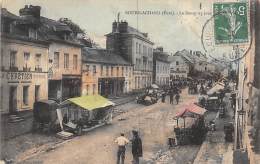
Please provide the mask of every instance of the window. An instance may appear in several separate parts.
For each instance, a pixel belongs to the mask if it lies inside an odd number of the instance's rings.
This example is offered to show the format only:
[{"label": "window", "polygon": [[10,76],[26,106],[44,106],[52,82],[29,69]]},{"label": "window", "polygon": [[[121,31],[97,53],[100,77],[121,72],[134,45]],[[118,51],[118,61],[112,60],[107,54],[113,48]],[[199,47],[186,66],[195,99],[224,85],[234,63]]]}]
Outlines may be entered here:
[{"label": "window", "polygon": [[109,72],[109,68],[110,67],[106,66],[106,76],[108,76]]},{"label": "window", "polygon": [[100,73],[102,77],[103,74],[103,65],[101,65],[101,72]]},{"label": "window", "polygon": [[40,68],[41,62],[41,54],[36,54],[35,59],[35,66],[36,68]]},{"label": "window", "polygon": [[29,86],[23,86],[23,105],[28,105],[28,101],[29,95],[28,96],[29,92]]},{"label": "window", "polygon": [[15,51],[11,51],[10,56],[10,67],[16,67],[16,56],[17,52]]},{"label": "window", "polygon": [[117,76],[119,76],[119,67],[117,67]]},{"label": "window", "polygon": [[138,43],[136,41],[136,54],[138,54]]},{"label": "window", "polygon": [[139,44],[139,54],[141,54],[141,44]]},{"label": "window", "polygon": [[89,85],[86,85],[86,95],[90,94],[89,93]]},{"label": "window", "polygon": [[93,65],[93,76],[96,72],[96,65]]},{"label": "window", "polygon": [[111,76],[113,76],[113,67],[111,65]]},{"label": "window", "polygon": [[59,52],[54,52],[54,68],[59,68]]},{"label": "window", "polygon": [[122,76],[124,76],[124,67],[122,65]]},{"label": "window", "polygon": [[86,65],[86,73],[87,77],[89,74],[89,70],[90,66],[88,65]]},{"label": "window", "polygon": [[176,68],[176,71],[179,71],[179,68]]},{"label": "window", "polygon": [[64,56],[64,68],[67,69],[69,68],[69,54],[65,53]]},{"label": "window", "polygon": [[29,61],[30,57],[30,53],[26,52],[24,52],[24,60],[25,62]]},{"label": "window", "polygon": [[32,28],[29,28],[28,33],[29,38],[37,39],[37,30]]},{"label": "window", "polygon": [[95,94],[96,86],[96,84],[93,84],[93,96]]},{"label": "window", "polygon": [[179,61],[176,61],[176,65],[179,65]]},{"label": "window", "polygon": [[78,56],[77,55],[73,55],[73,69],[77,70],[78,60]]}]

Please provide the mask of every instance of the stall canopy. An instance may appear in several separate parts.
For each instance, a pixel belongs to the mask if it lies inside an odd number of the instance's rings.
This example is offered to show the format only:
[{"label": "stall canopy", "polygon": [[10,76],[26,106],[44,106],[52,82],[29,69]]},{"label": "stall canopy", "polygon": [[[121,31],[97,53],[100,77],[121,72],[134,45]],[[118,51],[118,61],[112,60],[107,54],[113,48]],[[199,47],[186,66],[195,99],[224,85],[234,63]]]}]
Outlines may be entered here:
[{"label": "stall canopy", "polygon": [[179,118],[182,117],[180,118],[190,117],[194,117],[204,115],[204,114],[206,111],[204,108],[200,107],[197,105],[193,103],[192,103],[188,105],[176,114],[175,118]]},{"label": "stall canopy", "polygon": [[218,83],[210,89],[207,93],[209,95],[213,94],[214,93],[220,91],[218,90],[223,90],[224,88],[224,84],[222,83]]},{"label": "stall canopy", "polygon": [[155,89],[159,89],[159,86],[155,84],[152,84],[151,87]]},{"label": "stall canopy", "polygon": [[99,95],[86,95],[88,96],[84,96],[73,98],[68,99],[62,103],[60,104],[63,105],[64,105],[70,102],[79,106],[85,109],[89,110],[93,110],[99,108],[101,108],[109,106],[113,106],[114,104],[114,103],[103,97]]}]

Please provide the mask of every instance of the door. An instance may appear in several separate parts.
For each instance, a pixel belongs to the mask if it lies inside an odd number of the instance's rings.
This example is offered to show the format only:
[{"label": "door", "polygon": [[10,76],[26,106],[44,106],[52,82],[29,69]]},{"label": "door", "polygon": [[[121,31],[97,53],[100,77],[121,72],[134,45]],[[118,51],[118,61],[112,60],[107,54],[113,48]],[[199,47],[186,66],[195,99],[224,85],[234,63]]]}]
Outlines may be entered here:
[{"label": "door", "polygon": [[9,113],[15,113],[17,110],[17,86],[10,86],[9,95]]}]

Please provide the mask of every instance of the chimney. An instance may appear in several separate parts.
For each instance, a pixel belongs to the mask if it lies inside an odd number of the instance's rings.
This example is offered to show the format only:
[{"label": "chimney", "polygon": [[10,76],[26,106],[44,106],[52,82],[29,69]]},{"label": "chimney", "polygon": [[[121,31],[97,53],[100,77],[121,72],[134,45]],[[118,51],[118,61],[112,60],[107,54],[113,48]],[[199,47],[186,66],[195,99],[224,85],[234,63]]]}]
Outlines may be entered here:
[{"label": "chimney", "polygon": [[119,27],[117,28],[119,28],[119,32],[122,33],[126,33],[128,28],[128,23],[126,21],[122,21],[119,23]]},{"label": "chimney", "polygon": [[112,32],[116,32],[117,30],[117,22],[115,20],[112,24]]},{"label": "chimney", "polygon": [[40,13],[41,7],[39,6],[35,6],[31,5],[27,6],[29,5],[25,5],[25,7],[19,10],[19,13],[21,17],[26,17],[30,18],[32,17],[38,19],[40,18]]},{"label": "chimney", "polygon": [[160,51],[161,52],[163,52],[163,47],[157,47],[156,49]]}]

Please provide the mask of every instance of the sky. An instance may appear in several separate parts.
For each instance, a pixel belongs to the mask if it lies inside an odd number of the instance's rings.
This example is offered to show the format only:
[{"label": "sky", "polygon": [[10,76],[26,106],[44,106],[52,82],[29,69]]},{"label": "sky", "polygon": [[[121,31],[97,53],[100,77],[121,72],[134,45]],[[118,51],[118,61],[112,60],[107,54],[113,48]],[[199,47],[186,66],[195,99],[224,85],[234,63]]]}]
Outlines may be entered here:
[{"label": "sky", "polygon": [[[126,20],[131,27],[138,28],[139,31],[148,33],[149,39],[155,43],[154,48],[158,46],[163,46],[166,52],[174,53],[179,50],[186,49],[199,50],[203,51],[200,38],[202,31],[202,27],[206,20],[209,19],[212,13],[212,6],[213,0],[2,0],[2,7],[6,8],[13,13],[19,15],[19,9],[24,7],[25,4],[37,5],[41,6],[41,15],[52,19],[57,20],[62,17],[65,17],[70,19],[84,29],[94,42],[98,43],[101,47],[105,48],[105,43],[106,39],[104,35],[112,31],[112,22],[117,19],[117,13],[120,12],[120,20]],[[149,15],[139,14],[137,22],[137,14],[127,14],[127,11],[137,11],[137,2],[139,11],[159,11],[160,15],[152,14]],[[175,14],[162,15],[164,11],[170,12]],[[199,13],[203,13],[206,12],[206,14],[199,15]],[[177,14],[181,12],[183,14]]]}]

